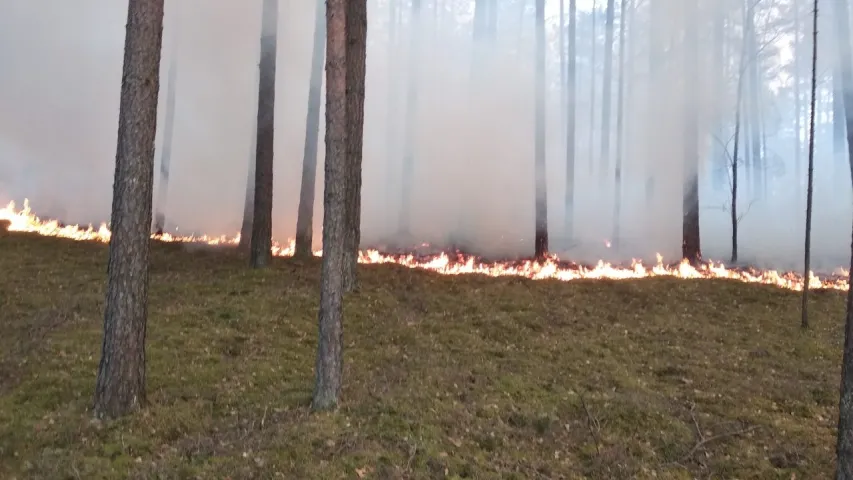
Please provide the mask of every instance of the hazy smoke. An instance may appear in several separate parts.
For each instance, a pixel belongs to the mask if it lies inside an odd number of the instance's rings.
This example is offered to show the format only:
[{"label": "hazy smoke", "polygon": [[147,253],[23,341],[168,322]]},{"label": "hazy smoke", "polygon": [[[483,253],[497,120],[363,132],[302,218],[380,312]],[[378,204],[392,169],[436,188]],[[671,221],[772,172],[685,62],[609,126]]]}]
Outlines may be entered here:
[{"label": "hazy smoke", "polygon": [[[438,243],[462,236],[488,254],[530,255],[533,248],[533,16],[516,2],[500,2],[498,42],[484,61],[485,81],[472,86],[470,13],[434,12],[434,2],[426,1],[418,71],[420,84],[412,221],[415,237]],[[113,0],[53,1],[49,7],[26,0],[7,0],[0,4],[0,64],[7,73],[0,78],[0,200],[29,198],[37,212],[72,222],[97,223],[109,218],[126,11],[126,3]],[[605,183],[598,169],[589,171],[589,18],[585,10],[579,14],[577,191],[575,229],[579,243],[564,255],[578,260],[652,258],[657,251],[672,260],[680,255],[684,106],[682,91],[687,80],[694,90],[689,105],[699,113],[702,152],[701,181],[702,241],[706,257],[724,260],[730,255],[728,193],[710,188],[713,167],[710,157],[716,115],[734,118],[734,79],[722,79],[707,59],[713,50],[709,34],[701,37],[698,79],[685,79],[681,52],[667,62],[665,82],[648,84],[648,17],[637,13],[638,30],[629,37],[628,53],[636,58],[627,98],[621,251],[605,247],[613,232],[613,149]],[[172,54],[178,55],[177,101],[167,224],[182,231],[235,234],[240,227],[255,108],[261,1],[188,0],[167,3],[162,76]],[[399,206],[409,18],[406,10],[389,67],[387,2],[370,2],[363,199],[364,242],[383,242],[395,233]],[[789,103],[763,105],[771,170],[767,196],[755,200],[744,185],[741,198],[741,259],[764,266],[795,269],[801,263],[805,192],[795,186],[805,180],[794,176]],[[305,127],[314,9],[312,2],[281,2],[276,110],[276,147],[274,235],[281,240],[294,234]],[[848,264],[851,220],[850,168],[832,157],[831,131],[819,139],[813,244],[816,269],[830,269]],[[548,160],[549,220],[553,251],[566,247],[563,235],[565,172],[564,132],[559,94],[556,18],[549,27]],[[665,25],[676,35],[677,25],[683,25],[682,0],[667,0]],[[657,171],[656,198],[650,207],[643,201],[647,169]],[[314,240],[319,243],[322,220],[322,171],[319,167]],[[597,27],[599,82],[605,17],[600,13]],[[599,154],[601,112],[596,110],[594,153]],[[700,5],[705,14],[725,2],[703,0]],[[728,45],[729,62],[738,62],[737,40]],[[614,67],[613,138],[615,133],[617,63]],[[726,81],[723,98],[714,97],[716,82]],[[388,127],[394,127],[393,152],[389,162]],[[765,55],[790,56],[790,50],[771,48]],[[805,70],[811,45],[802,45],[802,66]],[[826,83],[823,96],[831,95],[831,82]],[[556,2],[549,2],[549,15],[555,14]],[[399,90],[395,100],[388,95],[392,87]]]}]

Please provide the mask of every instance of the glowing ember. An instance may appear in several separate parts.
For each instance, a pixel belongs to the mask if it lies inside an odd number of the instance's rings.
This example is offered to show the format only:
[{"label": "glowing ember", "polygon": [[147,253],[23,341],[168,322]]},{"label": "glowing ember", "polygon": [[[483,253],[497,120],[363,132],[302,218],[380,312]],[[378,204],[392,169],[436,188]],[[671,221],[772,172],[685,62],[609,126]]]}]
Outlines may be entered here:
[{"label": "glowing ember", "polygon": [[[359,262],[367,264],[394,264],[427,270],[446,275],[473,274],[482,274],[490,276],[518,276],[533,279],[554,279],[565,281],[580,279],[634,279],[657,276],[668,276],[690,279],[730,279],[750,283],[767,284],[793,290],[802,290],[803,276],[790,272],[784,273],[751,269],[728,269],[723,264],[709,263],[696,268],[684,261],[673,266],[664,265],[662,257],[658,254],[656,266],[646,266],[638,261],[633,261],[630,267],[613,265],[600,261],[593,267],[565,265],[555,255],[540,263],[532,261],[487,263],[476,257],[461,254],[450,256],[444,253],[427,257],[385,254],[375,250],[366,250],[359,253]],[[34,215],[25,199],[23,209],[17,210],[13,201],[0,210],[0,222],[9,221],[9,232],[26,232],[81,241],[110,242],[110,232],[106,224],[101,224],[99,228],[62,225],[57,220],[43,220]],[[201,243],[211,245],[235,245],[239,243],[239,235],[233,237],[187,236],[177,236],[166,233],[151,237],[164,242]],[[847,272],[842,272],[837,276],[820,278],[811,274],[809,280],[810,288],[824,288],[848,291]],[[273,254],[277,256],[291,256],[294,252],[294,241],[290,240],[283,244],[273,240]],[[322,252],[317,250],[313,255],[320,256]]]}]

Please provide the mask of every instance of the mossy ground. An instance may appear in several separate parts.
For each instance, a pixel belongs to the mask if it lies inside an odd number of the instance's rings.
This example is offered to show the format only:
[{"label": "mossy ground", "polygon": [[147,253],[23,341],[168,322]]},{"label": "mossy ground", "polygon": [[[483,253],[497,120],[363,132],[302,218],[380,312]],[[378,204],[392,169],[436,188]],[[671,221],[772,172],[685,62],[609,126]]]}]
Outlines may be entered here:
[{"label": "mossy ground", "polygon": [[557,282],[475,276],[444,276],[393,266],[364,266],[361,291],[346,297],[344,402],[338,413],[311,414],[320,262],[277,259],[268,270],[252,271],[232,252],[154,244],[148,334],[148,408],[134,415],[108,424],[92,420],[89,411],[100,349],[107,246],[12,234],[0,241],[0,478],[116,479],[121,478],[703,478],[830,478],[834,467],[834,445],[844,300],[839,292],[818,292],[813,295],[811,332],[799,331],[799,295],[771,287],[722,281],[643,280]]}]

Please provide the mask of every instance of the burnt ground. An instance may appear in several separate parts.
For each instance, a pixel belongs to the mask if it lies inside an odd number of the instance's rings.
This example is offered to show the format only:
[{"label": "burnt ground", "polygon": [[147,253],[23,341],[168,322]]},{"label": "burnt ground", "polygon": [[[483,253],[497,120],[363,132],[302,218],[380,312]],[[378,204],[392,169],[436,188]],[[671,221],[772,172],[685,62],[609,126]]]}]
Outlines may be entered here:
[{"label": "burnt ground", "polygon": [[828,478],[832,477],[844,298],[840,292],[818,292],[812,296],[813,330],[799,331],[799,295],[769,286],[705,280],[580,281],[567,283],[477,276],[445,276],[393,266],[366,266],[361,269],[362,289],[346,298],[344,404],[337,413],[313,415],[307,410],[313,387],[319,260],[276,259],[268,271],[251,271],[244,260],[227,251],[154,244],[148,341],[149,407],[135,415],[109,424],[92,420],[89,412],[101,342],[102,308],[107,246],[12,234],[0,238],[0,478],[96,479],[143,478],[713,478]]}]

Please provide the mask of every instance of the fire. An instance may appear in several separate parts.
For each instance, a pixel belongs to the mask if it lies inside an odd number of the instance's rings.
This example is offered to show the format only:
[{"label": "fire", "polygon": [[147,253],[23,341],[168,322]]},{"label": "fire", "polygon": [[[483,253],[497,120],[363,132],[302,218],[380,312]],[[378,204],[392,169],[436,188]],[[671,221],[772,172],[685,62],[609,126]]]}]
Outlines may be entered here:
[{"label": "fire", "polygon": [[[672,265],[665,265],[661,256],[657,255],[657,263],[650,267],[635,259],[630,266],[618,266],[600,261],[593,267],[567,265],[554,255],[542,262],[529,261],[488,263],[476,257],[462,254],[449,255],[444,253],[427,257],[411,255],[393,255],[370,249],[359,252],[359,262],[366,264],[395,264],[411,268],[427,270],[446,275],[477,274],[492,276],[515,276],[533,279],[554,279],[562,281],[581,279],[636,279],[658,276],[668,276],[689,279],[728,279],[751,283],[766,284],[797,291],[802,290],[804,282],[802,276],[796,273],[745,269],[730,269],[720,263],[708,263],[695,268],[685,261]],[[102,223],[97,229],[92,226],[64,225],[56,220],[43,220],[34,215],[27,200],[19,211],[13,201],[4,208],[0,208],[0,222],[9,222],[8,231],[34,233],[39,235],[65,238],[77,241],[92,241],[108,243],[111,235],[107,225]],[[235,245],[239,243],[239,236],[179,236],[166,233],[151,237],[164,242],[199,243],[211,245]],[[845,291],[849,289],[846,271],[840,274],[821,278],[811,273],[809,280],[810,288],[825,288]],[[273,241],[273,254],[277,256],[292,256],[294,252],[294,240],[283,243]],[[314,256],[320,256],[322,251],[315,251]]]}]

